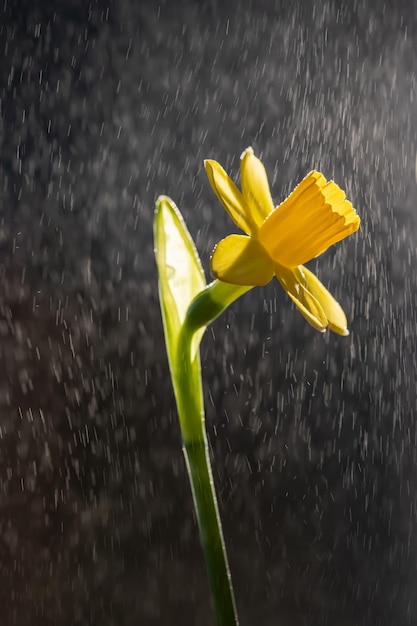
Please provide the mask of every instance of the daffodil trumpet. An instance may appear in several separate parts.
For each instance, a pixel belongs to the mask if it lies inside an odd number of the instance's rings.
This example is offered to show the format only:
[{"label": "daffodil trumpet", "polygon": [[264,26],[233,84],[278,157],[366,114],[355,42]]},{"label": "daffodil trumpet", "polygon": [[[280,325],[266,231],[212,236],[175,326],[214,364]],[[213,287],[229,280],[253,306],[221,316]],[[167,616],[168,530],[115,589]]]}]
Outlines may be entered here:
[{"label": "daffodil trumpet", "polygon": [[275,276],[305,318],[313,327],[322,332],[328,328],[339,335],[348,335],[346,315],[340,305],[319,280],[304,264],[321,254],[328,248],[359,229],[360,219],[352,205],[346,198],[344,191],[334,181],[329,181],[318,171],[312,170],[282,203],[275,207],[272,200],[267,175],[263,164],[254,154],[252,148],[247,148],[242,154],[240,162],[241,191],[217,161],[205,160],[205,166],[209,181],[217,196],[236,225],[244,231],[245,235],[232,234],[221,240],[214,249],[211,258],[211,274],[224,283],[250,287],[265,285]]}]

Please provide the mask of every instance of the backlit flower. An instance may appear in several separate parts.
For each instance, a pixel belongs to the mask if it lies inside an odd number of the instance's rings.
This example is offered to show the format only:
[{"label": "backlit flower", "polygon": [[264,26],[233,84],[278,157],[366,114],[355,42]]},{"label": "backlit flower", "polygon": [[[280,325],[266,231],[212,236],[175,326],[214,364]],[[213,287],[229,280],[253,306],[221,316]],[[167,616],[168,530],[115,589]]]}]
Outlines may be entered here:
[{"label": "backlit flower", "polygon": [[302,265],[326,250],[330,246],[359,229],[360,219],[340,187],[332,181],[327,181],[323,175],[316,171],[310,172],[281,204],[274,208],[264,165],[254,154],[252,148],[247,148],[242,155],[240,164],[241,192],[218,162],[206,159],[205,166],[211,186],[235,223],[246,235],[233,234],[220,241],[213,250],[211,261],[211,272],[218,279],[227,283],[250,286],[264,285],[276,276],[284,289],[310,324],[321,332],[328,328],[341,335],[348,335],[346,316],[338,303],[314,274]]}]

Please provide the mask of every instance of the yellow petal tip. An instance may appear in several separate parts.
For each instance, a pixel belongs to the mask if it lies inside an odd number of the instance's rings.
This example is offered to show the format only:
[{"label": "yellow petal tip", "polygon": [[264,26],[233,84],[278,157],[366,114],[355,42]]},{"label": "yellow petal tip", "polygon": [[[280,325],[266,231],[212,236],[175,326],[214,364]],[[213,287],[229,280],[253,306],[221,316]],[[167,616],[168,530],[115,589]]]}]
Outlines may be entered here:
[{"label": "yellow petal tip", "polygon": [[240,157],[240,160],[243,160],[246,156],[250,155],[254,155],[254,151],[252,147],[250,146],[243,151]]},{"label": "yellow petal tip", "polygon": [[329,330],[341,336],[349,336],[350,333],[348,328],[346,327],[342,328],[337,326],[330,323],[329,324]]}]

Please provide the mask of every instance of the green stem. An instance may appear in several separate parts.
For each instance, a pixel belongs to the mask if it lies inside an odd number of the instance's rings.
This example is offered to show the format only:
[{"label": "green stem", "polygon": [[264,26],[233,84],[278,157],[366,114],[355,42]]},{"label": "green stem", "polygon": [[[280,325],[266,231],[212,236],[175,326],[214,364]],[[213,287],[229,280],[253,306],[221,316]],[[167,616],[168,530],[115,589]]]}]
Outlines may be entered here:
[{"label": "green stem", "polygon": [[213,598],[218,626],[238,626],[238,619],[224,540],[213,480],[206,437],[204,442],[188,445],[184,443],[184,454],[186,459],[200,531],[201,542],[203,547],[207,570]]},{"label": "green stem", "polygon": [[216,495],[211,468],[205,428],[204,406],[198,344],[202,337],[201,329],[216,318],[231,303],[250,288],[228,285],[216,280],[199,293],[189,307],[178,338],[176,366],[174,374],[177,381],[177,405],[183,441],[183,446],[205,558],[218,626],[238,626],[238,618]]},{"label": "green stem", "polygon": [[176,373],[178,384],[177,405],[183,441],[183,448],[186,461],[206,564],[218,626],[238,626],[238,619],[220,518],[211,469],[204,420],[204,407],[200,363],[198,349],[192,361],[192,334],[185,323],[179,337],[177,366]]}]

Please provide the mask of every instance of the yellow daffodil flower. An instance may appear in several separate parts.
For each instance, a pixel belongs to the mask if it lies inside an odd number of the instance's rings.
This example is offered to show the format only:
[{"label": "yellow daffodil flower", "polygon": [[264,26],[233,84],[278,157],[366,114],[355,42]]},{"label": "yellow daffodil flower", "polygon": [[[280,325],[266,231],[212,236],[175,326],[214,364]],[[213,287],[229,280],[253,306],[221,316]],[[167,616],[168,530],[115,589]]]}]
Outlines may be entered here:
[{"label": "yellow daffodil flower", "polygon": [[211,261],[211,273],[222,282],[245,286],[258,286],[267,284],[275,274],[284,289],[310,324],[323,333],[327,328],[341,335],[348,335],[346,316],[341,307],[314,274],[302,265],[326,250],[330,246],[358,230],[360,223],[360,218],[340,187],[332,181],[327,181],[320,172],[311,171],[282,203],[275,208],[272,200],[265,168],[250,147],[242,153],[240,165],[241,192],[218,162],[206,159],[205,166],[211,186],[234,222],[246,235],[233,234],[220,241],[213,250]]}]

